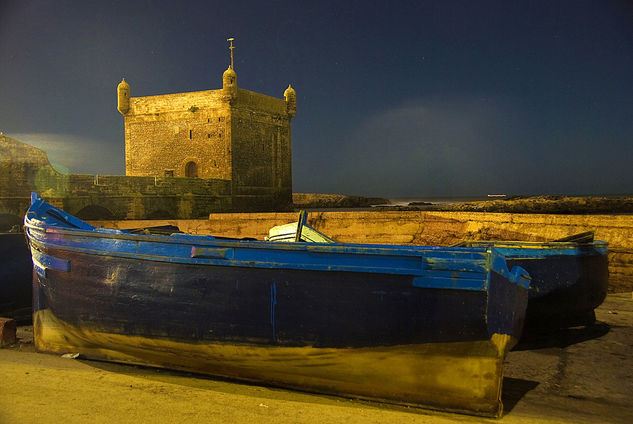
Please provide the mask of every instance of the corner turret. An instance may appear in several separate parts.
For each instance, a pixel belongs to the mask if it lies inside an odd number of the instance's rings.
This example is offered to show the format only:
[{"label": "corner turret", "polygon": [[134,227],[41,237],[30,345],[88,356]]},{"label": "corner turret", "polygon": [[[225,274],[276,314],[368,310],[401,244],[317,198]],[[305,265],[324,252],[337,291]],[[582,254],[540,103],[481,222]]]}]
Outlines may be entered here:
[{"label": "corner turret", "polygon": [[234,69],[233,52],[234,48],[233,44],[234,38],[230,38],[226,40],[230,43],[229,50],[230,48],[230,64],[227,70],[223,74],[223,90],[228,93],[231,98],[235,99],[237,95],[237,77],[236,73]]},{"label": "corner turret", "polygon": [[288,115],[292,118],[296,115],[296,93],[294,89],[292,88],[290,84],[289,85],[287,89],[286,89],[284,93],[284,97],[286,102],[287,111]]},{"label": "corner turret", "polygon": [[117,108],[120,113],[124,115],[129,111],[130,105],[130,87],[128,83],[123,78],[117,87],[118,101]]},{"label": "corner turret", "polygon": [[233,98],[235,98],[237,93],[237,75],[233,68],[230,66],[223,74],[222,81],[223,79],[223,90]]}]

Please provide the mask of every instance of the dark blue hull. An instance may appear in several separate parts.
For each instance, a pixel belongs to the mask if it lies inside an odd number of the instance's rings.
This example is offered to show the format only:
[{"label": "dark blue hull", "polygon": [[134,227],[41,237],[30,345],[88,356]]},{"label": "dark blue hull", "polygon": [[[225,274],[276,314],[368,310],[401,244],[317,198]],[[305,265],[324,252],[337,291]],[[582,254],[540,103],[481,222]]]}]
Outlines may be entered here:
[{"label": "dark blue hull", "polygon": [[[248,343],[281,346],[303,346],[349,348],[486,340],[494,333],[520,335],[523,322],[512,315],[525,302],[526,290],[509,291],[505,278],[495,272],[491,273],[490,288],[484,291],[413,287],[413,276],[353,272],[335,272],[288,269],[261,269],[152,262],[48,249],[35,245],[39,253],[72,263],[72,272],[46,269],[46,277],[38,277],[35,310],[48,309],[66,323],[109,333],[132,334],[144,337],[161,337],[188,342],[206,341]],[[503,295],[506,303],[496,306],[489,298]]]},{"label": "dark blue hull", "polygon": [[507,259],[508,267],[519,266],[527,270],[532,279],[529,291],[526,315],[526,332],[533,334],[574,326],[591,324],[595,319],[594,311],[605,299],[608,289],[608,243],[601,241],[593,241],[581,243],[573,242],[505,242],[471,241],[459,245],[474,247],[496,247]]},{"label": "dark blue hull", "polygon": [[557,329],[590,324],[596,320],[594,311],[605,299],[608,289],[608,260],[606,254],[589,254],[587,255],[569,255],[553,256],[546,259],[508,259],[509,266],[518,265],[527,270],[532,278],[533,284],[530,289],[526,314],[526,330],[532,333],[541,332],[546,329]]}]

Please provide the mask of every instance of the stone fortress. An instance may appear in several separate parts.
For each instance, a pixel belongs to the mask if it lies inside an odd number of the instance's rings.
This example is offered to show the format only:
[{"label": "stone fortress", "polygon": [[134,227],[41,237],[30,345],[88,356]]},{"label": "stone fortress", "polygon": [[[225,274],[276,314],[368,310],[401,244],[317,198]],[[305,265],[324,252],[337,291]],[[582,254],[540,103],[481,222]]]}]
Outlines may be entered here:
[{"label": "stone fortress", "polygon": [[52,167],[44,151],[0,134],[0,221],[19,223],[29,204],[30,192],[35,191],[57,206],[84,219],[203,218],[211,212],[289,210],[292,206],[291,142],[291,120],[296,114],[296,94],[290,84],[281,99],[239,88],[233,62],[233,39],[229,39],[231,61],[227,70],[222,74],[222,89],[131,98],[129,84],[123,79],[117,88],[118,110],[124,116],[126,176],[104,176],[61,174]]},{"label": "stone fortress", "polygon": [[291,119],[296,115],[296,94],[290,84],[284,93],[284,99],[279,99],[239,88],[233,64],[233,39],[230,39],[231,63],[222,76],[222,89],[144,97],[130,97],[130,85],[123,79],[118,87],[118,110],[124,116],[125,130],[125,155],[126,175],[133,176],[213,178],[231,181],[232,192],[239,195],[268,194],[282,201],[291,201],[292,186],[291,163]]}]

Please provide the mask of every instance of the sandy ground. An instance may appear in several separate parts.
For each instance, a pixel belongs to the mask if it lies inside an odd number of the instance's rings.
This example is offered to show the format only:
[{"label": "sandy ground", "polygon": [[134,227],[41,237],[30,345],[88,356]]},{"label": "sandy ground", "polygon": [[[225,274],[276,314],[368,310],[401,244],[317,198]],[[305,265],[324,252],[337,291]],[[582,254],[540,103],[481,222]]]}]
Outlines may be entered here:
[{"label": "sandy ground", "polygon": [[156,369],[76,359],[35,352],[32,343],[32,327],[19,327],[20,344],[0,350],[0,423],[141,423],[420,423],[633,423],[633,302],[628,294],[611,294],[597,312],[598,323],[588,328],[576,328],[521,345],[508,355],[504,393],[505,415],[499,420],[391,406],[376,403],[276,389]]}]

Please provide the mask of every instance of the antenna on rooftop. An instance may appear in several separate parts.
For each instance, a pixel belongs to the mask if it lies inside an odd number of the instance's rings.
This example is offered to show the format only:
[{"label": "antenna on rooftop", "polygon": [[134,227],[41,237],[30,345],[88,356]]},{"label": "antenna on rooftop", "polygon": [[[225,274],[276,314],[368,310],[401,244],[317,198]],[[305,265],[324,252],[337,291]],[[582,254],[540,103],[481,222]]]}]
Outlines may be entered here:
[{"label": "antenna on rooftop", "polygon": [[230,42],[229,50],[230,48],[230,53],[231,61],[230,68],[233,69],[234,67],[233,51],[235,47],[233,45],[234,38],[229,38],[226,40]]}]

